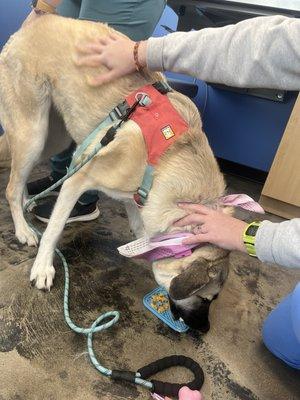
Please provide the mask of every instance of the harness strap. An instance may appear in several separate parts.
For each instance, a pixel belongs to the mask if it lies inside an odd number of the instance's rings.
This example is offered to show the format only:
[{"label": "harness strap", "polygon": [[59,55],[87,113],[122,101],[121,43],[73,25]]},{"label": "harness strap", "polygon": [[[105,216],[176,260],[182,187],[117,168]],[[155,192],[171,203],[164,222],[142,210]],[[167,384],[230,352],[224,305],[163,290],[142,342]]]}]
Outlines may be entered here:
[{"label": "harness strap", "polygon": [[134,195],[134,200],[138,207],[143,207],[147,199],[152,186],[153,182],[154,167],[148,164],[146,167],[141,185],[138,189],[136,193]]},{"label": "harness strap", "polygon": [[[134,195],[134,200],[138,207],[143,207],[145,204],[152,186],[153,182],[154,168],[152,165],[148,164],[146,167],[141,185],[138,189],[136,193]],[[172,89],[168,83],[163,81],[159,81],[152,84],[152,86],[162,94],[164,95],[172,91]]]},{"label": "harness strap", "polygon": [[86,137],[76,150],[73,155],[71,163],[68,169],[69,170],[73,170],[77,161],[82,155],[87,148],[92,142],[95,138],[99,132],[101,130],[110,125],[112,122],[117,121],[122,121],[117,117],[116,106],[104,120],[102,120],[100,124]]},{"label": "harness strap", "polygon": [[162,81],[158,81],[152,84],[152,86],[162,94],[165,94],[172,91],[172,89],[170,85],[166,82]]}]

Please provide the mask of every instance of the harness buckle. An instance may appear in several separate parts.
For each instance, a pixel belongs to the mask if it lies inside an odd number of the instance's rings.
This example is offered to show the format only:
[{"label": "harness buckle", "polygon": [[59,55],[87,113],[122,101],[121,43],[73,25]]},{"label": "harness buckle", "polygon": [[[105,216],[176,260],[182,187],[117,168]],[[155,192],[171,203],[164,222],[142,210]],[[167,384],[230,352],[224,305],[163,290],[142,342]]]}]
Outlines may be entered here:
[{"label": "harness buckle", "polygon": [[113,110],[113,112],[115,112],[118,118],[118,119],[122,119],[127,113],[129,108],[130,108],[126,100],[122,101],[124,102],[118,104]]},{"label": "harness buckle", "polygon": [[138,102],[140,106],[145,107],[145,106],[149,106],[152,102],[151,98],[146,93],[142,92],[137,92],[135,96],[136,101]]},{"label": "harness buckle", "polygon": [[146,199],[148,197],[149,191],[144,188],[140,187],[137,191],[138,194],[144,199]]},{"label": "harness buckle", "polygon": [[149,194],[149,190],[144,189],[146,188],[140,187],[134,195],[133,197],[136,204],[139,208],[143,207],[147,199]]}]

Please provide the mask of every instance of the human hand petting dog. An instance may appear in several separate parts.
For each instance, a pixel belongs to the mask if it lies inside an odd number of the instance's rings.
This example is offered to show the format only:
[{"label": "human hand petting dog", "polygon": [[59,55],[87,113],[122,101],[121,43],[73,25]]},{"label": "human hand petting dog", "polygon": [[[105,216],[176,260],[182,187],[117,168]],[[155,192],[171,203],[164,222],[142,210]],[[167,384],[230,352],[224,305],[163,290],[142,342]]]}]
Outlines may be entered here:
[{"label": "human hand petting dog", "polygon": [[[135,42],[126,37],[116,34],[111,34],[107,36],[85,44],[79,44],[77,47],[79,53],[75,63],[79,66],[98,67],[104,65],[108,70],[107,72],[89,79],[89,83],[94,86],[98,86],[104,84],[133,72],[137,70],[134,58],[134,50]],[[146,66],[146,50],[147,42],[142,40],[139,45],[137,55],[138,61],[141,67]]]},{"label": "human hand petting dog", "polygon": [[174,226],[181,227],[188,225],[197,225],[193,231],[196,236],[183,240],[183,244],[206,243],[210,243],[218,246],[224,249],[231,250],[239,250],[243,252],[247,252],[243,241],[243,233],[247,226],[247,223],[222,212],[211,209],[203,205],[186,203],[179,203],[178,206],[188,212],[188,215],[174,223]]}]

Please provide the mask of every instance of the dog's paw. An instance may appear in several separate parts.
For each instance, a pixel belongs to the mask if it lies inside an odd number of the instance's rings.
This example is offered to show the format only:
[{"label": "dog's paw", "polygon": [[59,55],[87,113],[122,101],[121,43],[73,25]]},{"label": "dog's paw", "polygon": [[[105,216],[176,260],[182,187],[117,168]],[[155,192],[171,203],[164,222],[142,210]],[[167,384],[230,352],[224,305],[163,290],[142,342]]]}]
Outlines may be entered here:
[{"label": "dog's paw", "polygon": [[35,232],[28,226],[25,226],[20,229],[17,229],[15,234],[17,238],[21,244],[26,244],[26,242],[28,246],[32,246],[37,247],[38,243],[38,238]]},{"label": "dog's paw", "polygon": [[45,265],[45,263],[40,263],[36,260],[31,270],[30,279],[31,284],[36,286],[35,287],[41,290],[46,290],[50,291],[51,286],[52,286],[55,274],[55,270],[53,266],[51,265]]}]

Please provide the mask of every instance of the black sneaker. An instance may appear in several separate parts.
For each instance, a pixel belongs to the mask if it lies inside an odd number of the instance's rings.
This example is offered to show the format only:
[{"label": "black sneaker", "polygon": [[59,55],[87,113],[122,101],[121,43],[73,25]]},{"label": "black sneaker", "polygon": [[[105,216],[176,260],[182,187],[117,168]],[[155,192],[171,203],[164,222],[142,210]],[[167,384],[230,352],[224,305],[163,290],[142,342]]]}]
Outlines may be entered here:
[{"label": "black sneaker", "polygon": [[[36,195],[44,191],[50,187],[57,182],[50,174],[49,176],[27,183],[27,185],[28,195],[31,197]],[[61,188],[61,185],[55,189],[51,192],[49,192],[48,196],[58,196],[59,192]]]},{"label": "black sneaker", "polygon": [[[81,204],[77,202],[74,207],[66,223],[78,222],[83,221],[90,221],[95,219],[99,216],[100,212],[96,202],[89,204]],[[48,223],[53,209],[55,204],[55,199],[46,202],[40,205],[37,205],[32,211],[36,218],[45,223]]]}]

